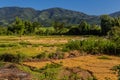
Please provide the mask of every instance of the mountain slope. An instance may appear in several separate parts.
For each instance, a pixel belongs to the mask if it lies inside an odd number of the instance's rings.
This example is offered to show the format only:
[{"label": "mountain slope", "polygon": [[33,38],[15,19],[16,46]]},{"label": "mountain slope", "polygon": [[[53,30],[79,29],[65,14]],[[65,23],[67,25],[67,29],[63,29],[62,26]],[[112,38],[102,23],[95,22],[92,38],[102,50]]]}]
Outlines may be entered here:
[{"label": "mountain slope", "polygon": [[59,8],[52,8],[48,9],[41,11],[38,17],[36,18],[39,19],[43,22],[50,22],[52,20],[53,21],[57,21],[64,22],[68,24],[79,24],[81,20],[85,20],[89,22],[89,23],[93,23],[97,21],[98,17],[96,16],[91,16],[84,13],[70,10]]},{"label": "mountain slope", "polygon": [[110,16],[115,17],[119,17],[120,15],[120,11],[110,14]]},{"label": "mountain slope", "polygon": [[14,17],[19,17],[26,20],[31,20],[32,22],[32,20],[37,14],[36,10],[35,10],[31,8],[26,8],[12,7],[3,7],[5,8],[0,8],[0,20],[1,24],[3,24],[7,23],[5,24],[10,23],[16,18]]},{"label": "mountain slope", "polygon": [[52,8],[44,10],[41,11],[30,8],[26,8],[14,7],[3,7],[5,8],[0,8],[0,25],[7,25],[9,23],[14,22],[12,21],[16,18],[14,17],[19,17],[25,20],[36,21],[40,22],[42,24],[47,26],[51,24],[51,23],[55,21],[64,22],[68,24],[78,24],[83,20],[85,20],[90,23],[99,23],[99,18],[96,16],[88,15],[84,13],[70,10],[65,9],[61,8]]}]

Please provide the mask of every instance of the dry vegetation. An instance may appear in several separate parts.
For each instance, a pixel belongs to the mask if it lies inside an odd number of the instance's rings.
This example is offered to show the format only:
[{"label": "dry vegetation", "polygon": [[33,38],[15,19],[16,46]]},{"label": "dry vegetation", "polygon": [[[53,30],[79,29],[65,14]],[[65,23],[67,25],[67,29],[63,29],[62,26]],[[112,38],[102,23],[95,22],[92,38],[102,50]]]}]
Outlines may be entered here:
[{"label": "dry vegetation", "polygon": [[[10,44],[12,45],[16,44],[16,45],[11,47],[7,46],[3,47],[4,46],[0,47],[0,53],[18,53],[16,52],[24,53],[30,56],[32,56],[42,52],[46,52],[48,53],[55,52],[58,46],[62,46],[61,45],[66,43],[69,41],[67,40],[76,39],[81,39],[81,37],[75,36],[77,37],[73,36],[68,37],[70,36],[59,36],[61,37],[57,36],[31,36],[33,37],[29,36],[24,36],[20,38],[21,37],[13,36],[0,36],[0,45],[6,44]],[[22,43],[22,46],[21,46],[17,44]]]},{"label": "dry vegetation", "polygon": [[[98,59],[99,56],[88,55],[86,56],[82,56],[75,58],[71,58],[59,60],[55,60],[54,62],[60,62],[62,61],[64,66],[69,67],[78,67],[78,66],[84,69],[86,69],[92,71],[94,74],[98,79],[99,80],[105,80],[105,78],[110,78],[112,80],[117,80],[117,76],[111,69],[114,65],[118,65],[120,60],[120,59],[119,57],[107,56],[112,59],[111,60],[103,59]],[[45,62],[25,62],[24,64],[35,67],[40,68],[44,66],[48,63],[51,63],[51,61],[47,61]]]},{"label": "dry vegetation", "polygon": [[[0,36],[0,45],[3,44],[16,44],[18,45],[14,45],[11,47],[8,46],[0,47],[0,53],[10,53],[14,54],[18,52],[24,53],[25,55],[32,56],[42,53],[42,52],[51,53],[55,52],[59,47],[60,49],[62,45],[66,43],[70,40],[78,40],[83,38],[84,37],[74,36],[31,36],[33,37],[28,36],[24,36],[20,38],[21,37],[11,36]],[[89,70],[93,72],[94,74],[98,79],[99,80],[105,80],[105,78],[108,79],[110,78],[112,80],[117,80],[117,75],[110,69],[114,66],[119,64],[120,59],[119,57],[111,56],[107,56],[107,58],[104,57],[103,59],[99,57],[102,57],[98,55],[85,55],[87,56],[82,56],[74,58],[70,58],[58,60],[53,60],[53,62],[62,62],[65,67],[81,67],[81,68]],[[35,67],[40,68],[44,66],[48,63],[51,63],[51,61],[47,61],[43,62],[24,62],[25,65],[27,65]],[[21,43],[22,41],[22,45],[23,46],[17,44],[19,43]]]}]

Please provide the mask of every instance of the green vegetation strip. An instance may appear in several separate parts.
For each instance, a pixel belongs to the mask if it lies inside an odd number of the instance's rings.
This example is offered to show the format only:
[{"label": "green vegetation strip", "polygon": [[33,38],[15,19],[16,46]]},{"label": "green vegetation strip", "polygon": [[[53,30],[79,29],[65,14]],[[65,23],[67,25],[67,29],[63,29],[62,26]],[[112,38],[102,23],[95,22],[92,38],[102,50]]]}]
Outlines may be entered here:
[{"label": "green vegetation strip", "polygon": [[97,40],[98,39],[93,39],[89,38],[91,39],[81,40],[72,40],[67,43],[63,48],[63,51],[78,50],[89,53],[90,54],[105,54],[112,55],[110,54],[115,55],[120,55],[119,50],[120,52],[120,46],[118,45],[114,42],[110,40],[105,39],[101,39]]}]

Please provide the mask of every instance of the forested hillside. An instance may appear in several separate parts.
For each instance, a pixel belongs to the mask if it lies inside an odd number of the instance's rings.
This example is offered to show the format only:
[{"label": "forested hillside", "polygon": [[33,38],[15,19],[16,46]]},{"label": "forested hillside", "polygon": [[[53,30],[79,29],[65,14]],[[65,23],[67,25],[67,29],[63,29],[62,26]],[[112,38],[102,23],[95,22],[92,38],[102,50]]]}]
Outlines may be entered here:
[{"label": "forested hillside", "polygon": [[14,19],[15,21],[15,17],[18,17],[25,20],[35,21],[39,22],[43,25],[47,26],[52,25],[50,24],[54,21],[63,22],[70,24],[78,24],[83,20],[87,21],[89,23],[99,23],[99,18],[96,16],[88,15],[84,13],[70,10],[65,9],[61,8],[53,8],[42,10],[36,10],[31,8],[27,8],[13,7],[3,7],[5,8],[0,8],[0,25],[7,25],[9,23],[13,22]]}]

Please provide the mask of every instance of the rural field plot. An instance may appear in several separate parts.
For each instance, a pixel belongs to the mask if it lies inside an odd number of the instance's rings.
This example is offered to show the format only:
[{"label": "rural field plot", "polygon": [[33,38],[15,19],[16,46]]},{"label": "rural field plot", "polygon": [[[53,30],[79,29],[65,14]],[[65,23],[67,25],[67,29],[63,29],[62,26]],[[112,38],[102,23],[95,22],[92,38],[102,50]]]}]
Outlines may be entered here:
[{"label": "rural field plot", "polygon": [[[42,53],[48,53],[50,54],[54,53],[58,50],[62,48],[68,41],[73,40],[78,40],[85,39],[85,37],[73,36],[24,36],[20,37],[14,36],[0,36],[0,54],[6,53],[10,54],[14,54],[21,53],[29,57],[32,57]],[[71,57],[63,59],[54,59],[48,60],[50,59],[43,61],[31,61],[27,60],[27,62],[22,62],[22,64],[33,67],[40,68],[44,67],[47,64],[52,62],[57,63],[62,62],[63,66],[66,67],[72,68],[73,67],[79,67],[83,69],[91,71],[95,76],[98,80],[104,80],[106,79],[117,80],[117,74],[115,74],[115,72],[111,70],[113,66],[118,65],[120,60],[120,58],[119,57],[104,55],[91,55],[87,54],[89,55],[84,55],[75,57]],[[108,57],[104,59],[104,56]]]},{"label": "rural field plot", "polygon": [[120,80],[120,4],[120,0],[102,0],[96,1],[98,0],[77,0],[79,1],[71,0],[61,0],[57,1],[53,0],[36,0],[38,1],[32,0],[13,0],[9,1],[5,0],[0,0],[0,80]]},{"label": "rural field plot", "polygon": [[23,53],[29,56],[32,56],[42,52],[46,52],[45,51],[49,53],[54,52],[56,51],[57,47],[59,47],[68,42],[68,40],[73,39],[71,38],[80,39],[80,37],[67,37],[69,36],[64,37],[60,37],[56,36],[57,37],[53,36],[40,36],[42,37],[36,36],[31,36],[33,37],[29,36],[25,36],[20,38],[21,37],[13,36],[0,36],[0,53],[16,53],[20,52],[18,53]]},{"label": "rural field plot", "polygon": [[[117,75],[111,70],[113,66],[118,65],[120,60],[120,59],[119,57],[107,56],[112,59],[110,60],[98,59],[99,56],[88,55],[86,56],[81,56],[76,58],[72,58],[60,60],[53,60],[53,62],[57,63],[62,62],[64,66],[69,67],[78,67],[78,66],[84,69],[86,69],[92,71],[97,78],[99,80],[103,80],[111,78],[109,79],[112,80],[117,80]],[[51,63],[51,61],[47,61],[45,62],[25,62],[24,64],[35,67],[40,68],[44,66],[48,63]]]}]

